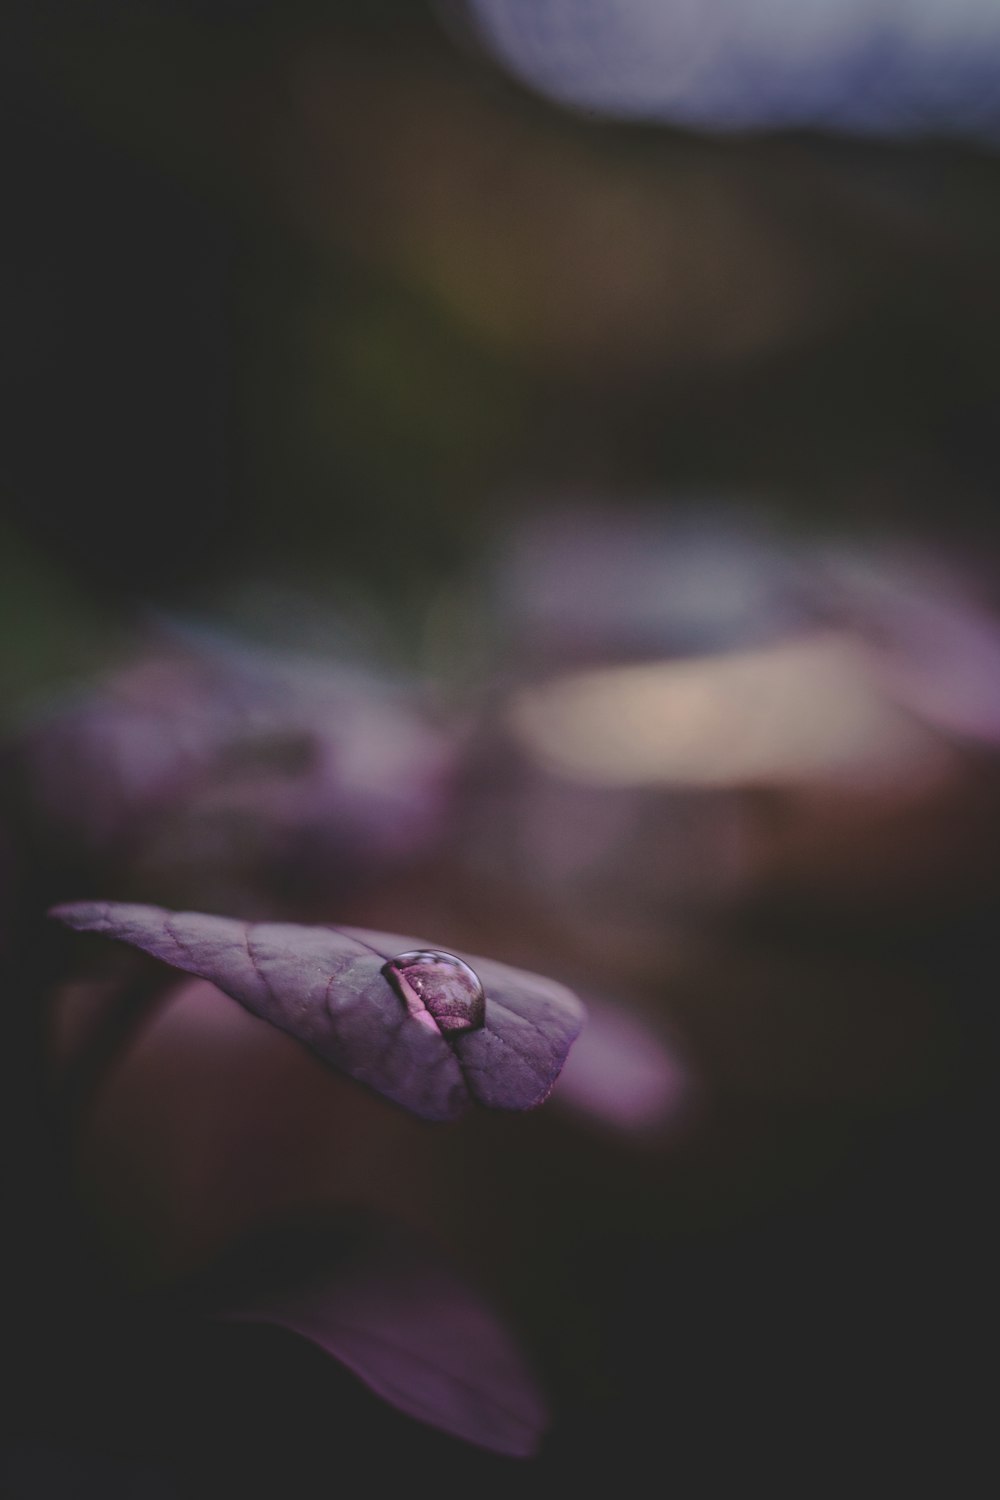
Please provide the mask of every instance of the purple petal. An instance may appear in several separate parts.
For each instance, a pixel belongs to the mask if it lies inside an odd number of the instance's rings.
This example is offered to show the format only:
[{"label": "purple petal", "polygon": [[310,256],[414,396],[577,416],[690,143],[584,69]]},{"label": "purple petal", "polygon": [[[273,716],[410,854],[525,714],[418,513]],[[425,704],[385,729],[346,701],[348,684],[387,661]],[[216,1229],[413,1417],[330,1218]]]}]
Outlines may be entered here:
[{"label": "purple petal", "polygon": [[346,1366],[380,1397],[409,1416],[477,1445],[514,1458],[532,1456],[547,1424],[546,1404],[532,1373],[504,1325],[474,1290],[423,1246],[408,1239],[401,1243],[377,1243],[330,1272],[285,1291],[268,1293],[221,1315],[228,1320],[276,1325],[308,1339]]},{"label": "purple petal", "polygon": [[253,923],[196,913],[173,913],[157,907],[105,902],[72,904],[55,909],[53,915],[77,930],[97,932],[139,948],[175,968],[208,979],[256,1015],[287,1032],[342,1071],[425,1119],[448,1120],[458,1117],[471,1102],[498,1109],[524,1110],[543,1102],[551,1090],[583,1021],[583,1007],[573,994],[557,983],[487,960],[467,959],[487,995],[483,1028],[446,1038],[439,1029],[416,1021],[382,970],[388,961],[403,952],[431,947],[412,938],[348,928],[308,927],[282,923]]}]

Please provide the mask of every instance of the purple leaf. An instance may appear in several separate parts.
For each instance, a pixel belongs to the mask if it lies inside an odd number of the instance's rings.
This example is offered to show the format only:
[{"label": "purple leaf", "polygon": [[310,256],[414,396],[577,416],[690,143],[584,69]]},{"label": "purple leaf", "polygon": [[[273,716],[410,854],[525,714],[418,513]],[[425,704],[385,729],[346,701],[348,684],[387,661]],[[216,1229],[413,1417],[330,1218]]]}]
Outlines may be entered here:
[{"label": "purple leaf", "polygon": [[477,1029],[449,1036],[417,1019],[382,970],[393,958],[431,947],[412,938],[349,928],[311,927],[282,923],[253,923],[197,913],[173,913],[157,907],[105,902],[71,904],[54,909],[53,915],[75,929],[99,933],[135,946],[177,969],[206,978],[258,1016],[290,1034],[340,1070],[415,1113],[430,1120],[454,1120],[473,1102],[496,1109],[525,1110],[541,1103],[550,1092],[583,1021],[583,1007],[571,991],[547,979],[488,960],[455,955],[470,964],[486,992],[484,1023]]},{"label": "purple leaf", "polygon": [[1000,620],[989,602],[989,580],[957,560],[898,547],[893,551],[857,553],[844,549],[823,556],[827,586],[833,599],[867,647],[871,667],[888,696],[947,736],[995,748],[1000,742]]},{"label": "purple leaf", "polygon": [[115,887],[157,893],[183,889],[191,904],[268,910],[289,889],[311,892],[321,912],[331,889],[369,879],[413,858],[438,836],[454,754],[448,738],[425,720],[413,695],[364,671],[204,640],[175,641],[156,638],[129,662],[31,717],[9,746],[19,824],[43,863],[106,869]]},{"label": "purple leaf", "polygon": [[416,1240],[383,1237],[329,1271],[299,1283],[295,1288],[255,1294],[244,1303],[220,1314],[226,1320],[276,1325],[309,1340],[347,1367],[377,1395],[407,1415],[474,1444],[511,1457],[531,1457],[548,1422],[545,1403],[534,1376],[501,1320],[447,1264]]},{"label": "purple leaf", "polygon": [[615,1004],[587,996],[587,1027],[574,1047],[556,1086],[552,1103],[563,1105],[596,1123],[633,1136],[661,1134],[668,1128],[676,1126],[691,1100],[694,1086],[689,1070],[666,1040],[641,1016]]}]

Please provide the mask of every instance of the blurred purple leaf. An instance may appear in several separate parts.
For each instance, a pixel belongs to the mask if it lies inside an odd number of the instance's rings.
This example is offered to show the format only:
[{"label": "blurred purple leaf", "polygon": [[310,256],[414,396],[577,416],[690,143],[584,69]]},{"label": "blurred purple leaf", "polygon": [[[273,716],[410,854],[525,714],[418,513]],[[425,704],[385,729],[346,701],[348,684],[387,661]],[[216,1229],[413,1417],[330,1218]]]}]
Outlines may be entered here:
[{"label": "blurred purple leaf", "polygon": [[690,1101],[693,1087],[690,1073],[673,1049],[642,1017],[624,1007],[587,996],[587,1025],[570,1055],[554,1091],[553,1101],[593,1121],[628,1135],[652,1135],[675,1123]]},{"label": "blurred purple leaf", "polygon": [[965,566],[956,558],[898,545],[862,552],[842,548],[821,554],[822,580],[834,604],[867,647],[872,670],[887,694],[947,737],[995,748],[1000,742],[1000,616],[990,595],[996,590],[995,576],[982,567]]},{"label": "blurred purple leaf", "polygon": [[805,626],[811,618],[795,556],[762,514],[740,512],[719,502],[652,504],[639,502],[534,508],[499,543],[490,586],[501,627],[533,675],[574,665],[671,656],[692,656],[769,643]]},{"label": "blurred purple leaf", "polygon": [[529,1110],[548,1097],[583,1021],[583,1007],[571,992],[553,981],[491,961],[459,954],[476,972],[487,996],[483,1028],[446,1039],[439,1030],[415,1021],[382,971],[385,963],[404,952],[433,946],[411,938],[355,929],[255,923],[196,913],[173,913],[157,907],[101,902],[57,907],[52,914],[76,930],[100,933],[140,949],[175,968],[209,980],[256,1015],[288,1033],[342,1071],[425,1119],[452,1120],[473,1103],[504,1110]]},{"label": "blurred purple leaf", "polygon": [[126,889],[159,894],[183,890],[185,901],[254,910],[290,893],[293,907],[330,889],[331,881],[356,880],[410,858],[433,838],[442,809],[451,751],[443,736],[421,717],[409,696],[366,671],[200,637],[154,641],[150,648],[93,686],[55,703],[26,724],[9,749],[19,819],[46,864],[108,867],[125,875]]},{"label": "blurred purple leaf", "polygon": [[481,1447],[512,1457],[531,1457],[549,1421],[545,1401],[531,1370],[502,1322],[474,1289],[428,1247],[414,1238],[395,1232],[364,1241],[363,1251],[339,1260],[333,1268],[303,1279],[293,1287],[250,1294],[246,1300],[217,1314],[226,1320],[275,1325],[307,1339],[348,1368],[379,1397],[411,1417]]}]

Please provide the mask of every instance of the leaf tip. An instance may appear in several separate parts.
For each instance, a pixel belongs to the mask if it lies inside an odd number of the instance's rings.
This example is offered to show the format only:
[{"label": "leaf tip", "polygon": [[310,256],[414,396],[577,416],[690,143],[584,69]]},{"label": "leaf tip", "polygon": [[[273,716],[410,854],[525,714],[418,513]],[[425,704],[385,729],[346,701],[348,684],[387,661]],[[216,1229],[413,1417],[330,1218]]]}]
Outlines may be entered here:
[{"label": "leaf tip", "polygon": [[71,902],[53,906],[48,911],[47,916],[75,930],[92,930],[98,925],[101,909],[96,902]]}]

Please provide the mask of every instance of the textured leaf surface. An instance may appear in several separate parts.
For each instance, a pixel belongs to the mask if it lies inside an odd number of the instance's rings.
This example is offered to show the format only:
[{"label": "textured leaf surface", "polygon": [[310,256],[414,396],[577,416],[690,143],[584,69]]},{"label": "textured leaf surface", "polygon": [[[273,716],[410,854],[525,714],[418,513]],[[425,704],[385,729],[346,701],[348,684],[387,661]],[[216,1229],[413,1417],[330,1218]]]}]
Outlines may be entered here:
[{"label": "textured leaf surface", "polygon": [[484,1027],[449,1039],[412,1018],[382,971],[385,962],[402,952],[431,946],[415,938],[351,928],[310,927],[284,923],[252,923],[199,913],[177,913],[150,906],[103,902],[62,905],[52,914],[76,930],[100,933],[137,947],[177,969],[208,979],[254,1014],[296,1037],[334,1066],[420,1116],[434,1120],[455,1119],[473,1102],[495,1109],[524,1110],[541,1103],[551,1090],[583,1021],[583,1006],[569,990],[547,979],[491,961],[459,954],[478,974],[487,997]]}]

